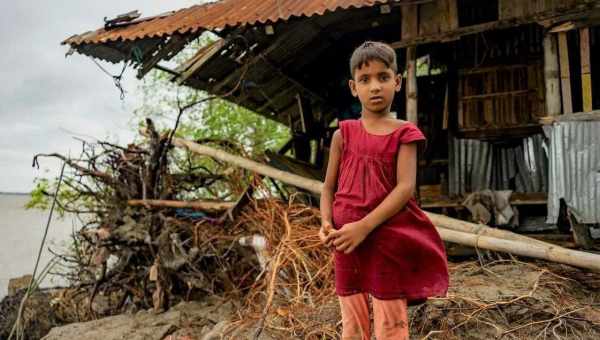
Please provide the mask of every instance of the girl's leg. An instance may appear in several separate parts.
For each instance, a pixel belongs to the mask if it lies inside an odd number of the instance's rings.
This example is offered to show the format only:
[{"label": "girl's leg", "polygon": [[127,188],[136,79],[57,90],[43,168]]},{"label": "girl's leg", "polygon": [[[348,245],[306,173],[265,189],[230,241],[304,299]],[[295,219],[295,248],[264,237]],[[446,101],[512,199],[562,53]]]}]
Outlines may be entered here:
[{"label": "girl's leg", "polygon": [[397,340],[409,340],[408,322],[407,303],[405,299],[387,300],[380,300],[373,297],[373,305],[374,321],[376,340],[388,340],[392,339]]},{"label": "girl's leg", "polygon": [[349,296],[340,296],[339,299],[341,308],[342,322],[342,340],[370,340],[370,323],[368,301],[368,295],[365,293],[361,293]]}]

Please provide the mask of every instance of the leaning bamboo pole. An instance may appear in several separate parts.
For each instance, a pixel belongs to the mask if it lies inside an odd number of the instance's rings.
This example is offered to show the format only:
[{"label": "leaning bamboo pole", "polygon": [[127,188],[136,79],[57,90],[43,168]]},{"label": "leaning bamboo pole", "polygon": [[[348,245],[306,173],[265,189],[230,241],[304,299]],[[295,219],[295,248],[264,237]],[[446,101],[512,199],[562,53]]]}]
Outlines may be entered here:
[{"label": "leaning bamboo pole", "polygon": [[[436,227],[443,240],[447,241],[480,248],[511,253],[517,255],[547,260],[593,270],[600,271],[600,255],[568,249],[513,233],[467,222],[436,214],[425,212]],[[185,148],[194,153],[211,157],[298,187],[317,194],[321,193],[322,182],[282,171],[261,163],[187,140],[175,137],[172,141],[174,145]]]},{"label": "leaning bamboo pole", "polygon": [[520,241],[502,239],[494,237],[479,235],[442,228],[438,228],[439,235],[446,241],[465,245],[477,248],[486,249],[495,251],[511,253],[522,256],[542,259],[588,269],[600,272],[600,255],[581,251],[577,251],[553,245],[531,244]]},{"label": "leaning bamboo pole", "polygon": [[549,245],[549,243],[536,239],[508,231],[487,226],[482,224],[478,224],[453,218],[443,215],[430,212],[425,212],[434,225],[441,228],[451,229],[456,231],[508,240],[514,241],[518,241],[547,246]]},{"label": "leaning bamboo pole", "polygon": [[218,149],[180,138],[174,137],[172,143],[176,146],[183,147],[195,153],[207,156],[226,162],[230,163],[259,174],[273,178],[300,188],[316,193],[321,193],[322,182],[316,180],[310,179],[284,171],[275,168],[240,156],[234,155]]}]

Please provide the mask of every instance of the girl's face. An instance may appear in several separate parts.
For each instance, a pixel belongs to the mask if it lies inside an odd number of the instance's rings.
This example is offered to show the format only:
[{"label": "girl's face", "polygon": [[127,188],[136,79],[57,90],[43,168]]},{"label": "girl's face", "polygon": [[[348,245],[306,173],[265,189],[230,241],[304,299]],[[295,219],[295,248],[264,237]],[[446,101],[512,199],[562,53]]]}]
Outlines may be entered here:
[{"label": "girl's face", "polygon": [[401,87],[401,76],[396,74],[392,69],[386,66],[383,62],[376,60],[371,60],[355,70],[354,79],[349,81],[350,88],[353,96],[358,98],[362,105],[363,110],[367,110],[372,113],[387,114],[390,109],[395,93],[400,91]]}]

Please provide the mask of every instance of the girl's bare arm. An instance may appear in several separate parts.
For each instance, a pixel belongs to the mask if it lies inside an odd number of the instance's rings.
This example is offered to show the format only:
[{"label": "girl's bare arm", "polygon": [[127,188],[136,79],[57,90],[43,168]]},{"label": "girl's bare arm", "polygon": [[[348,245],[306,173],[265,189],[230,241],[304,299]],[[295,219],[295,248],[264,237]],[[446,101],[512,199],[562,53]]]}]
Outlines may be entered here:
[{"label": "girl's bare arm", "polygon": [[320,200],[320,208],[322,224],[325,223],[332,224],[332,207],[334,195],[337,184],[339,164],[341,159],[342,143],[343,143],[341,134],[339,130],[337,130],[333,133],[325,179],[322,189]]}]

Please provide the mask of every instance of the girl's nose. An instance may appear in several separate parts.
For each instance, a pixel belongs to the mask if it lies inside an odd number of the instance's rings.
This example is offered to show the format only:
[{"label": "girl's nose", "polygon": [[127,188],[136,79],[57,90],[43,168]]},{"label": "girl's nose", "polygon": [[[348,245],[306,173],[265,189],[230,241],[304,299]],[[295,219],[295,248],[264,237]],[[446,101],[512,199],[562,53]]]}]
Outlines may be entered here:
[{"label": "girl's nose", "polygon": [[376,81],[374,81],[371,83],[370,90],[372,92],[379,92],[381,89],[382,88],[380,83]]}]

